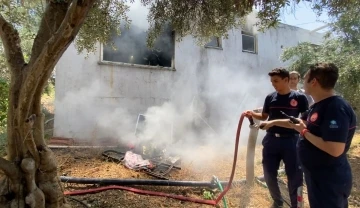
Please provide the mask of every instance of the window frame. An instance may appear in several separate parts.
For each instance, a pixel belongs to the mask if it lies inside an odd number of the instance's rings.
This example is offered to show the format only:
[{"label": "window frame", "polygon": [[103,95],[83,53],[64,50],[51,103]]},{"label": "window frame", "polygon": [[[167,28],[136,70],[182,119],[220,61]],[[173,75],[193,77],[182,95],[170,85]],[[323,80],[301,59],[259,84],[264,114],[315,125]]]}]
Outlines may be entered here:
[{"label": "window frame", "polygon": [[103,43],[99,43],[99,59],[98,64],[101,65],[108,65],[119,66],[130,67],[148,69],[164,69],[174,71],[176,71],[175,67],[175,63],[176,43],[176,33],[173,29],[172,34],[172,41],[174,45],[173,54],[172,58],[171,59],[171,66],[155,66],[151,65],[135,64],[125,62],[121,62],[111,61],[104,60],[104,45]]},{"label": "window frame", "polygon": [[[241,33],[242,41],[242,52],[250,53],[255,54],[257,54],[257,39],[256,35],[253,35],[253,34],[242,31]],[[254,51],[246,50],[244,48],[243,40],[243,36],[252,37],[254,41]]]},{"label": "window frame", "polygon": [[[220,37],[213,36],[209,42],[204,45],[204,48],[215,49],[223,50],[221,49],[223,49],[222,44],[222,38]],[[216,38],[218,45],[219,46],[210,46],[206,44],[208,44],[214,39],[212,38]]]}]

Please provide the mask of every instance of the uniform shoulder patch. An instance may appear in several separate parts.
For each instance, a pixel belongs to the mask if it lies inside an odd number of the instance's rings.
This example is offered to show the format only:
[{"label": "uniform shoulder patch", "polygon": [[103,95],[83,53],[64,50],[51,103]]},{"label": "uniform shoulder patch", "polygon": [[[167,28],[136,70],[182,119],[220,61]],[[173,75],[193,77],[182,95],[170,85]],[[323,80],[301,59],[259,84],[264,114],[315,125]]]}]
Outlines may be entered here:
[{"label": "uniform shoulder patch", "polygon": [[290,105],[294,107],[296,107],[298,104],[298,102],[294,99],[293,98],[290,102]]},{"label": "uniform shoulder patch", "polygon": [[316,112],[315,112],[311,114],[310,119],[311,122],[315,122],[316,121],[318,117],[318,113]]}]

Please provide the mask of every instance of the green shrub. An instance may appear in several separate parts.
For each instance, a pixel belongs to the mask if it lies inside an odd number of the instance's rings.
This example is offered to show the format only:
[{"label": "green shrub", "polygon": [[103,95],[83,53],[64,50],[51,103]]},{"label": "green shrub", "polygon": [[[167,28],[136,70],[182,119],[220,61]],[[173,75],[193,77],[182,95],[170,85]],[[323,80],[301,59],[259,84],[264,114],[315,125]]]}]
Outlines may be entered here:
[{"label": "green shrub", "polygon": [[6,128],[6,122],[8,107],[9,88],[9,84],[8,81],[1,79],[0,80],[0,129],[2,128]]}]

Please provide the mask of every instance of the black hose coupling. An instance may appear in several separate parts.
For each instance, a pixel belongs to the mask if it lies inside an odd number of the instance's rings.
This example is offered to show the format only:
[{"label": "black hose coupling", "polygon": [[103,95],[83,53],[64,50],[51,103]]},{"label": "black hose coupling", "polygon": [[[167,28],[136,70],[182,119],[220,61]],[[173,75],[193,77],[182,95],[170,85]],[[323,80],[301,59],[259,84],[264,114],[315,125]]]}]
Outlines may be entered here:
[{"label": "black hose coupling", "polygon": [[299,124],[301,122],[294,117],[295,116],[290,116],[285,113],[282,111],[280,111],[283,115],[289,119],[291,123],[295,124]]},{"label": "black hose coupling", "polygon": [[258,128],[258,126],[254,121],[253,117],[249,116],[250,117],[247,117],[250,123],[249,127],[252,128]]},{"label": "black hose coupling", "polygon": [[249,123],[250,121],[250,126],[254,126],[255,124],[255,123],[252,117],[248,117]]}]

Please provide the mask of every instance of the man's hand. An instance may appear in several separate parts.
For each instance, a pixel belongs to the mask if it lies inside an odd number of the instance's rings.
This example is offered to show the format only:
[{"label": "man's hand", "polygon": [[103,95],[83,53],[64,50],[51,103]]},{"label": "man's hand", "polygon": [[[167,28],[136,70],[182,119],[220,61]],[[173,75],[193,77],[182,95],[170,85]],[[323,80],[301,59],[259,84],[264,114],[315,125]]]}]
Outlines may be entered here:
[{"label": "man's hand", "polygon": [[292,128],[299,132],[300,134],[302,130],[308,127],[306,125],[303,121],[304,120],[302,120],[298,118],[295,119],[297,120],[301,123],[297,124],[292,123],[289,119],[289,121],[291,128]]},{"label": "man's hand", "polygon": [[249,118],[249,117],[253,117],[254,111],[247,110],[246,112],[245,110],[245,116]]},{"label": "man's hand", "polygon": [[263,130],[267,130],[272,127],[274,126],[274,122],[272,121],[264,121],[266,122],[262,122],[259,126],[259,128]]},{"label": "man's hand", "polygon": [[246,110],[248,111],[244,111],[246,112],[244,113],[247,118],[251,117],[255,119],[264,121],[268,118],[268,114],[264,113],[257,113],[253,111],[249,110]]}]

